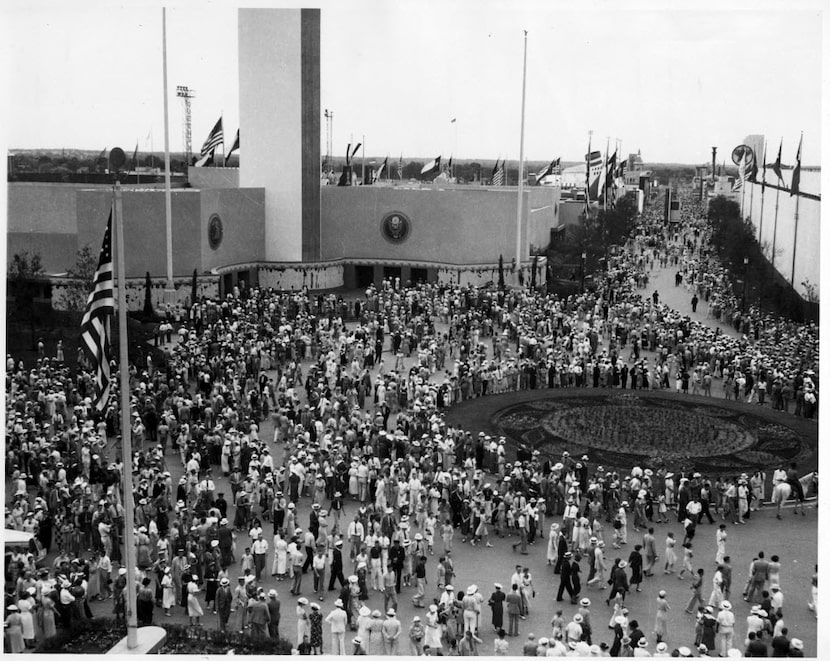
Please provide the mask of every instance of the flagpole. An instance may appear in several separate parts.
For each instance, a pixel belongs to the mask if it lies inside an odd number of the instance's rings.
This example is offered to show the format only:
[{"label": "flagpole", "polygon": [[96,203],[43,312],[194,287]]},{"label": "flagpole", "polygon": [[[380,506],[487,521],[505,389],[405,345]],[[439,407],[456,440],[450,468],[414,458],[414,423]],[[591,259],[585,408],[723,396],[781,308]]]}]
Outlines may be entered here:
[{"label": "flagpole", "polygon": [[761,191],[761,203],[759,223],[758,240],[759,246],[761,246],[763,238],[762,232],[764,215],[765,186],[766,172],[766,141],[764,141],[763,156],[762,186]]},{"label": "flagpole", "polygon": [[776,196],[775,207],[774,220],[773,239],[772,246],[771,263],[774,268],[775,266],[776,245],[777,235],[777,225],[779,205],[780,187],[776,184]]},{"label": "flagpole", "polygon": [[800,193],[796,192],[796,203],[794,219],[795,220],[793,242],[793,254],[792,265],[791,284],[794,289],[795,272],[797,248],[797,238],[799,218],[799,205]]},{"label": "flagpole", "polygon": [[[140,185],[140,177],[138,165],[138,159],[137,155],[138,151],[136,146],[136,156],[134,165],[136,174],[136,185]],[[137,146],[139,142],[139,141],[138,137],[137,140]]]},{"label": "flagpole", "polygon": [[516,232],[516,253],[517,283],[521,268],[521,229],[523,206],[524,153],[525,110],[526,86],[527,39],[527,31],[524,29],[524,43],[523,66],[521,117],[518,186],[517,219]]},{"label": "flagpole", "polygon": [[365,134],[362,137],[361,150],[362,148],[362,156],[361,177],[361,185],[365,185]]},{"label": "flagpole", "polygon": [[167,289],[169,293],[173,291],[172,220],[171,182],[170,163],[169,138],[168,98],[167,55],[166,22],[166,8],[162,7],[163,26],[163,76],[164,128],[165,170],[165,195],[166,263]]},{"label": "flagpole", "polygon": [[131,441],[130,400],[128,350],[124,233],[120,182],[115,182],[115,221],[117,241],[117,272],[118,276],[117,297],[119,324],[119,389],[121,398],[122,458],[123,466],[122,483],[125,526],[124,537],[124,566],[127,570],[126,601],[127,631],[127,649],[134,649],[138,646],[137,637],[136,587],[135,575],[136,565],[134,534],[134,506],[132,476],[133,463]]}]

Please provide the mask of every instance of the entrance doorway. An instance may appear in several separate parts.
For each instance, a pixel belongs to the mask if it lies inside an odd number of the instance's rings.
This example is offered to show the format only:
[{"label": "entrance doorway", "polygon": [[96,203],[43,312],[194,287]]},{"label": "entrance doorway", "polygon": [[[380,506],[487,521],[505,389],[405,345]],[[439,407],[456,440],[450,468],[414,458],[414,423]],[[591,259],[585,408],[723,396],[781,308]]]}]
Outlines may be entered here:
[{"label": "entrance doorway", "polygon": [[401,267],[387,266],[383,266],[383,273],[384,279],[390,279],[394,285],[395,278],[401,278]]},{"label": "entrance doorway", "polygon": [[410,279],[413,284],[426,283],[428,279],[428,270],[425,268],[416,268],[412,267],[411,272]]},{"label": "entrance doorway", "polygon": [[371,265],[355,265],[355,279],[357,288],[363,289],[374,283],[374,267]]}]

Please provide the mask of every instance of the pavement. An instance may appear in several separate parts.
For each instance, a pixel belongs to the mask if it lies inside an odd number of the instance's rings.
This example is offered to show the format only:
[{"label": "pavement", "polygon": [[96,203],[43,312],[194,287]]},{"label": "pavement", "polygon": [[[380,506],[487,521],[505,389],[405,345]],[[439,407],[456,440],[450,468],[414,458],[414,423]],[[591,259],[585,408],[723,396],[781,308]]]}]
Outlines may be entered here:
[{"label": "pavement", "polygon": [[[769,557],[777,553],[781,558],[781,585],[784,596],[784,614],[791,636],[802,638],[806,657],[816,655],[817,625],[815,616],[806,605],[811,596],[810,581],[817,558],[817,508],[808,505],[805,516],[788,514],[779,522],[772,511],[755,512],[747,526],[728,526],[727,554],[733,558],[733,593],[731,597],[736,615],[736,644],[742,647],[749,607],[739,596],[747,577],[749,562],[760,549]],[[515,537],[498,538],[491,535],[492,548],[461,543],[461,535],[457,532],[453,547],[456,591],[475,582],[485,598],[480,630],[482,655],[492,655],[494,634],[486,601],[497,581],[507,588],[516,563],[530,568],[536,590],[527,619],[521,622],[519,638],[509,638],[509,655],[519,655],[529,632],[538,638],[551,635],[550,620],[559,607],[568,621],[578,607],[555,601],[558,578],[546,562],[547,530],[554,519],[548,519],[541,530],[544,537],[530,546],[528,555],[521,555],[510,550]],[[626,599],[630,619],[637,619],[649,640],[649,651],[655,650],[653,631],[657,591],[665,588],[671,609],[668,617],[669,649],[694,643],[694,617],[683,612],[690,595],[690,580],[680,580],[674,575],[657,574],[645,580],[641,592],[632,592]],[[704,302],[693,314],[685,288],[674,288],[674,270],[657,268],[652,274],[645,296],[657,289],[663,302],[708,324]],[[584,588],[588,562],[582,561],[583,593],[592,600],[593,642],[613,642],[613,633],[606,626],[613,610],[604,603],[608,592],[596,586]],[[695,565],[706,569],[704,596],[708,598],[714,566],[716,525],[703,524],[698,528],[695,544]],[[266,570],[262,587],[277,589],[283,607],[279,633],[296,644],[297,622],[295,611],[296,597],[289,595],[290,583],[276,581]],[[425,612],[411,604],[414,588],[404,588],[398,599],[398,614],[406,635],[414,614],[423,617]],[[658,552],[661,556],[667,531],[671,530],[679,540],[684,535],[680,524],[674,519],[667,524],[654,524]],[[273,423],[269,418],[260,425],[260,438],[266,439],[276,464],[283,460],[283,447],[273,443]],[[436,569],[441,541],[427,564],[427,602],[437,594]],[[174,606],[171,617],[164,617],[162,609],[156,608],[154,625],[189,623],[185,609]],[[608,564],[617,556],[625,560],[642,535],[629,527],[628,544],[618,551],[607,545]],[[297,524],[307,527],[311,500],[306,496],[297,505]],[[184,470],[177,456],[171,453],[165,457],[175,485]],[[112,601],[91,603],[94,615],[110,616]],[[383,611],[383,595],[371,591],[367,606]],[[229,482],[216,470],[217,492],[231,493]],[[303,577],[302,594],[313,601],[311,574]],[[328,592],[322,604],[324,617],[332,608],[337,592]],[[217,628],[218,617],[205,608],[204,627]],[[345,520],[349,521],[359,503],[346,501]],[[490,396],[493,412],[503,406],[500,396]],[[345,574],[351,573],[347,542],[344,546]],[[249,540],[243,534],[238,540],[239,556]],[[324,625],[324,652],[329,653],[328,626]],[[239,565],[229,568],[232,586],[239,572]],[[272,546],[272,527],[266,523],[266,538]],[[605,533],[607,542],[611,537],[610,526]],[[405,642],[400,651],[408,654]],[[228,517],[232,520],[232,505]]]}]

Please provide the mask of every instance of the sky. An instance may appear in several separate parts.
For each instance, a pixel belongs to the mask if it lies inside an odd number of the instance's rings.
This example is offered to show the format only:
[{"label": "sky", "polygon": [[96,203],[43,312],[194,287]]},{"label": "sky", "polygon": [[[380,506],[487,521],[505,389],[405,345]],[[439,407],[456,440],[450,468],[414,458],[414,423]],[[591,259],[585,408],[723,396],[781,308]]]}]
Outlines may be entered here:
[{"label": "sky", "polygon": [[[420,158],[439,156],[488,161],[498,158],[519,159],[524,33],[527,29],[527,73],[524,151],[528,160],[581,160],[591,137],[593,148],[640,152],[646,162],[709,163],[715,145],[721,162],[749,134],[765,134],[775,150],[783,138],[785,163],[793,162],[800,133],[804,131],[803,164],[821,163],[823,13],[820,2],[753,2],[683,3],[625,2],[446,2],[345,2],[304,3],[321,7],[321,110],[333,111],[334,155],[343,156],[347,143],[365,140],[367,156]],[[154,3],[10,2],[0,7],[7,66],[3,80],[5,144],[10,148],[60,148],[164,150],[162,6]],[[183,150],[183,108],[174,91],[178,84],[196,90],[192,105],[192,143],[197,151],[221,114],[228,142],[239,125],[236,5],[228,2],[168,3],[167,24],[170,149]],[[325,153],[325,119],[321,119],[321,144]]]}]

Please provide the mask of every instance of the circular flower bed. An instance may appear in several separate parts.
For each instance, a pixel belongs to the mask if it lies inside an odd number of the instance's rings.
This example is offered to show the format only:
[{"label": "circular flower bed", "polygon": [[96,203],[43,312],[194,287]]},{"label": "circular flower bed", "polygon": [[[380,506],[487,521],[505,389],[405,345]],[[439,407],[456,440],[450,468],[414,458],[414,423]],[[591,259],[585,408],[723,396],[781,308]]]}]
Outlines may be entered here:
[{"label": "circular flower bed", "polygon": [[646,394],[591,390],[584,392],[565,391],[546,399],[537,399],[512,405],[497,412],[490,420],[499,433],[537,450],[552,459],[566,450],[573,454],[588,454],[592,461],[627,469],[636,464],[655,467],[657,462],[676,468],[680,463],[689,464],[712,475],[767,469],[803,460],[812,454],[809,445],[797,432],[783,424],[773,423],[744,407],[732,407],[703,403],[698,399],[668,398]]}]

